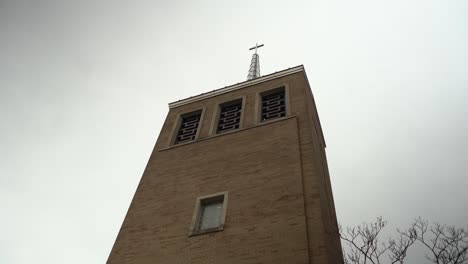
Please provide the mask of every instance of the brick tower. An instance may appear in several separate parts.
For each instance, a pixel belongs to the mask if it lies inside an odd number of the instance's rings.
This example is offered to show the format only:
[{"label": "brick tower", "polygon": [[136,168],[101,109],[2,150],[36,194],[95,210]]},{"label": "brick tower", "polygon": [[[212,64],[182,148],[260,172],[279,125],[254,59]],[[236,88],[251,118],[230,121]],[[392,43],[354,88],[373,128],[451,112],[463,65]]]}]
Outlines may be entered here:
[{"label": "brick tower", "polygon": [[307,264],[343,263],[332,192],[325,153],[325,142],[313,97],[303,65],[264,76],[251,78],[247,81],[169,104],[169,112],[109,257],[107,264],[200,264]]}]

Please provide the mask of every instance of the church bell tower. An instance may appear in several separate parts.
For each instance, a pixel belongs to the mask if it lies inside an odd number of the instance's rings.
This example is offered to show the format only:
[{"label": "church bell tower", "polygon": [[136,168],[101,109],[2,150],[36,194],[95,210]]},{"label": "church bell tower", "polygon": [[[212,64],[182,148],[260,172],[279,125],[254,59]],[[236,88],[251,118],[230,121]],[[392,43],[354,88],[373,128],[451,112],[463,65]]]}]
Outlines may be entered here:
[{"label": "church bell tower", "polygon": [[325,150],[326,146],[313,95],[303,66],[297,66],[260,77],[259,59],[256,45],[247,81],[171,103],[167,116],[107,262],[111,264],[321,264],[327,263],[342,264],[343,260]]}]

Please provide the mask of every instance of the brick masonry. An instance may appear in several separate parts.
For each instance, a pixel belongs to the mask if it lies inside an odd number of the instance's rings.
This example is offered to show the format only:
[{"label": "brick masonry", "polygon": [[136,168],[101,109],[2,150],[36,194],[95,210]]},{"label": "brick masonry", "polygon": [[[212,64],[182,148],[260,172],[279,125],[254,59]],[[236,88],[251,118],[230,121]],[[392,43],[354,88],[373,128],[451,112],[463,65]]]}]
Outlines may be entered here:
[{"label": "brick masonry", "polygon": [[[143,175],[108,260],[107,264],[191,263],[195,264],[224,263],[229,264],[324,263],[343,263],[333,199],[325,154],[325,145],[315,105],[305,72],[296,73],[216,96],[170,109],[152,154]],[[192,237],[188,236],[195,204],[197,197],[225,191],[230,192],[224,230]],[[262,123],[258,122],[258,101],[259,93],[282,86],[286,87],[288,113],[286,117]],[[218,104],[239,98],[244,98],[243,120],[241,129],[218,135],[212,135]],[[203,108],[198,139],[193,142],[180,145],[171,145],[179,115]]]}]

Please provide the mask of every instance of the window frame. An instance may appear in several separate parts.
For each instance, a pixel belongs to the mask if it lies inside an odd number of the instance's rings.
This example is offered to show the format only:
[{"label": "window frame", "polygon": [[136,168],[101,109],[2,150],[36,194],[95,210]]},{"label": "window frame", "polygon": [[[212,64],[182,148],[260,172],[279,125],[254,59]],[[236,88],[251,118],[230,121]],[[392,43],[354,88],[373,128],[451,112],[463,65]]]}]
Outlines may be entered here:
[{"label": "window frame", "polygon": [[[205,107],[201,108],[190,111],[184,112],[177,115],[176,121],[173,126],[172,135],[169,146],[177,146],[186,144],[194,142],[198,140],[202,126],[203,121],[205,112]],[[184,117],[197,113],[198,112],[200,112],[200,118],[196,134],[195,133],[195,138],[192,140],[179,143],[176,142],[179,131],[182,124],[182,121]]]},{"label": "window frame", "polygon": [[[256,93],[256,98],[254,123],[257,124],[272,122],[272,121],[287,117],[291,115],[290,94],[289,89],[289,85],[287,84],[281,84],[283,85],[278,85],[276,88],[268,89],[263,90]],[[266,95],[273,94],[279,91],[283,89],[285,96],[285,116],[283,117],[279,117],[266,120],[262,120],[262,97]]]},{"label": "window frame", "polygon": [[[245,111],[246,103],[246,96],[242,96],[233,99],[225,100],[221,101],[216,104],[215,111],[211,124],[209,134],[210,136],[223,134],[227,134],[238,130],[244,128]],[[222,132],[218,132],[219,118],[220,118],[221,110],[222,106],[223,106],[232,102],[238,101],[240,100],[241,102],[241,113],[239,125],[239,128]]]},{"label": "window frame", "polygon": [[[224,230],[228,199],[228,191],[221,192],[197,197],[192,217],[189,234],[188,237],[192,236],[221,231]],[[220,225],[217,227],[205,229],[200,229],[201,211],[203,202],[206,201],[220,199],[218,198],[222,198],[222,205],[221,212]]]}]

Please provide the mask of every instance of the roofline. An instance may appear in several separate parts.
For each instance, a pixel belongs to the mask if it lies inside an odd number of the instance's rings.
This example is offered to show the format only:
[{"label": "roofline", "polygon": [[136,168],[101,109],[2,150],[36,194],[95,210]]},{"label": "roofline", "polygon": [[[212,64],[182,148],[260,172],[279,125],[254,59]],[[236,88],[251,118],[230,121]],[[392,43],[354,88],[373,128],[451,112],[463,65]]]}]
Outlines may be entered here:
[{"label": "roofline", "polygon": [[170,109],[198,101],[230,92],[268,81],[282,77],[299,72],[305,71],[303,65],[300,65],[267,75],[259,77],[254,79],[221,88],[216,90],[191,97],[170,103],[169,104]]}]

